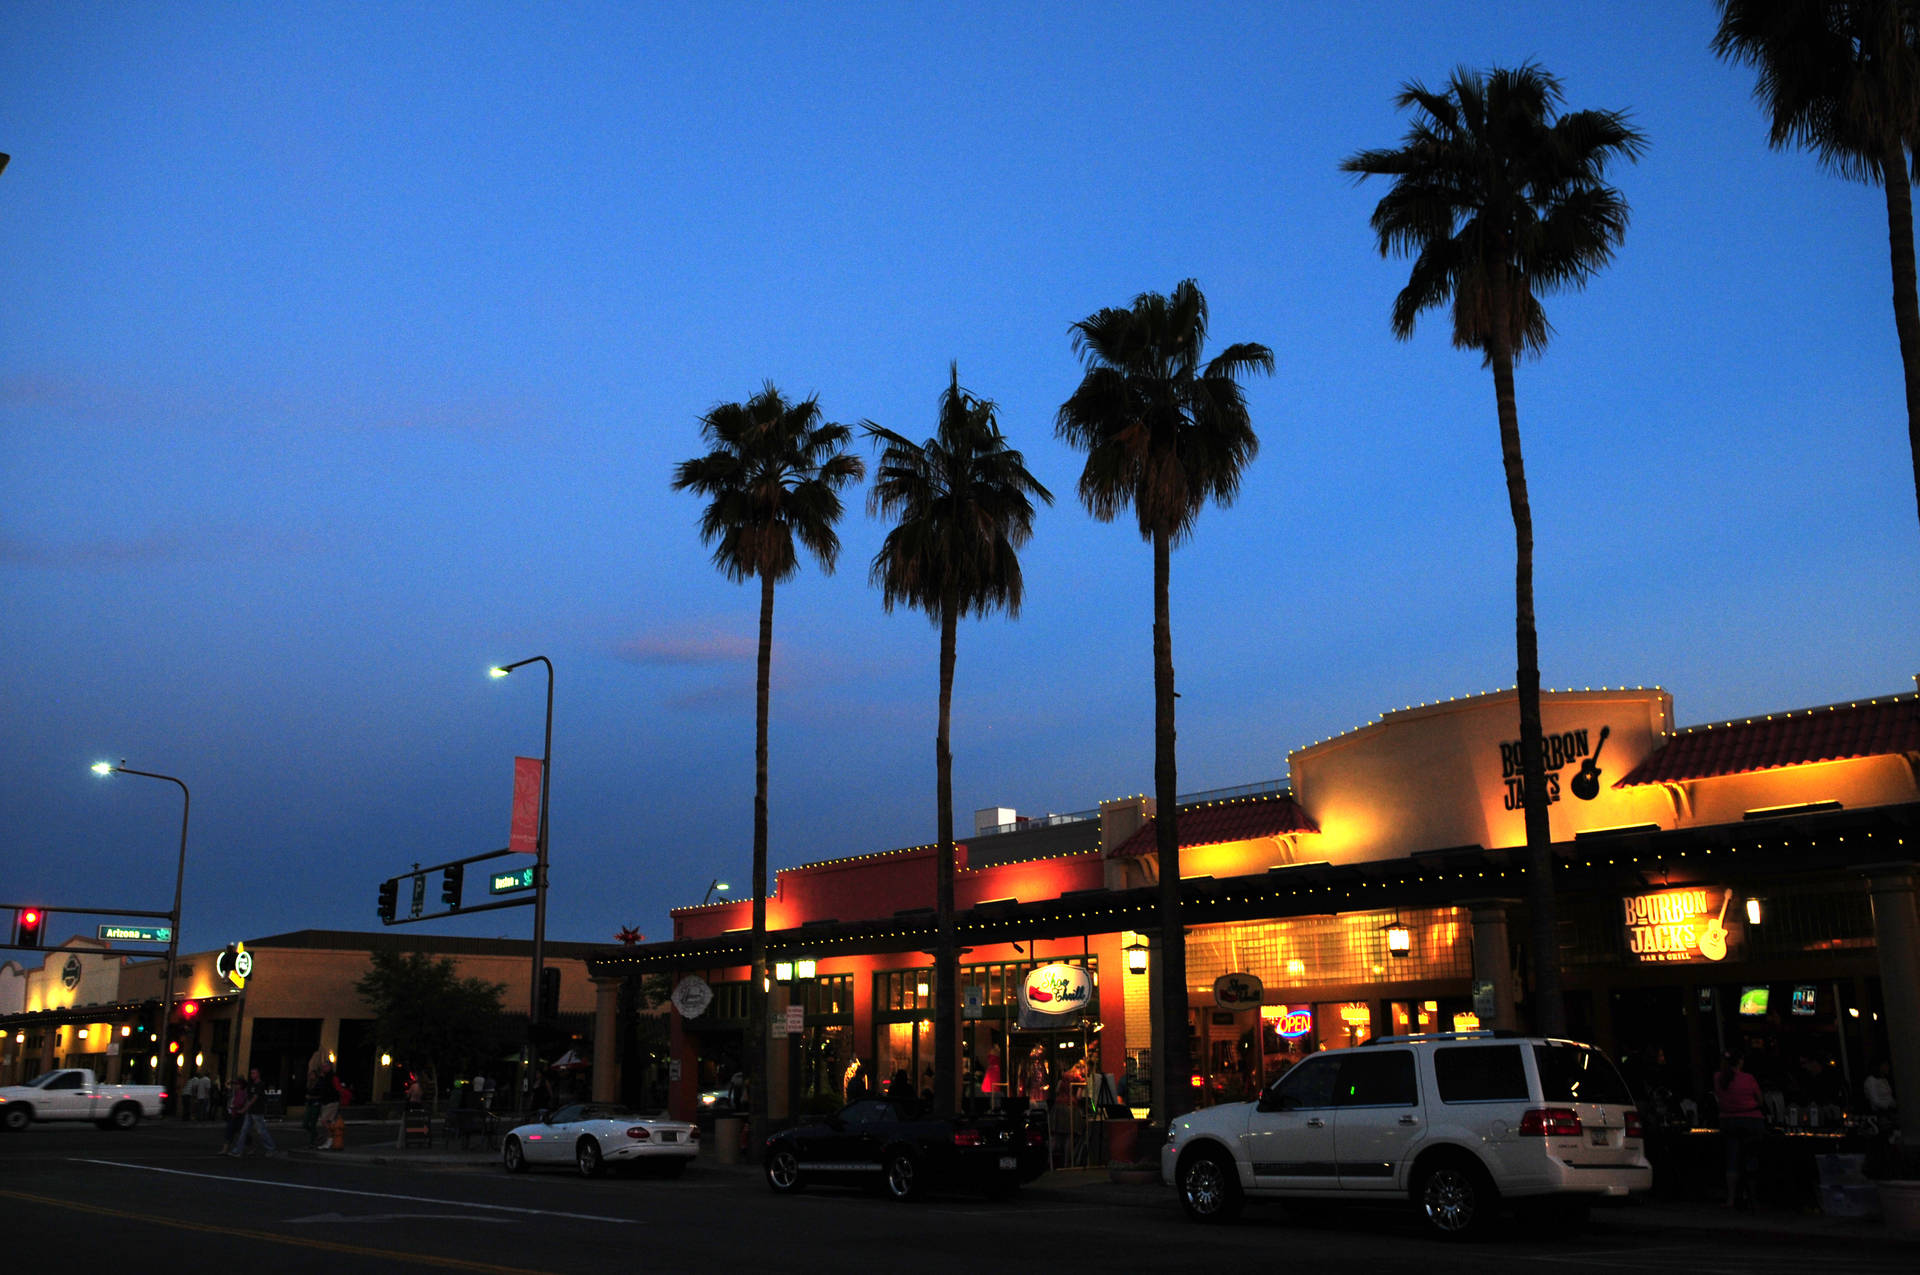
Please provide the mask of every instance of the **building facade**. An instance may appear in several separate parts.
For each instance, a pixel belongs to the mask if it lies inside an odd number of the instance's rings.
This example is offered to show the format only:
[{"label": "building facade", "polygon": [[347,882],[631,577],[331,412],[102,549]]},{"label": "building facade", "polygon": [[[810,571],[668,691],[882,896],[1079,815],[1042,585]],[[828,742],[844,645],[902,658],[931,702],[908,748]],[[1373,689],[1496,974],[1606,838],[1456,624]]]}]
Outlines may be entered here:
[{"label": "building facade", "polygon": [[[1920,799],[1920,698],[1910,693],[1678,729],[1667,691],[1638,688],[1543,694],[1544,747],[1568,1030],[1621,1057],[1640,1086],[1681,1098],[1700,1089],[1724,1050],[1743,1048],[1762,1060],[1783,1093],[1848,1092],[1885,1061],[1900,1092],[1920,1093],[1920,931],[1913,894]],[[1179,813],[1194,1097],[1203,1102],[1246,1095],[1297,1056],[1386,1034],[1528,1023],[1527,885],[1516,696],[1507,691],[1405,709],[1289,754],[1290,782],[1183,799]],[[1022,822],[993,811],[956,851],[961,944],[961,1068],[977,1085],[1017,1098],[1037,1055],[1057,1097],[1075,1084],[1076,1064],[1142,1108],[1156,1007],[1139,964],[1153,960],[1157,867],[1152,800],[1132,796],[1077,815]],[[934,847],[920,846],[813,863],[779,872],[767,907],[772,988],[771,1099],[776,1117],[841,1100],[850,1064],[920,1089],[931,1063]],[[671,1014],[671,1110],[690,1116],[743,1060],[750,900],[676,909],[673,941],[596,954],[607,1094],[618,1092],[619,986],[644,977],[681,990]],[[1022,1023],[1020,988],[1038,965],[1082,967],[1092,990],[1080,1013]]]}]

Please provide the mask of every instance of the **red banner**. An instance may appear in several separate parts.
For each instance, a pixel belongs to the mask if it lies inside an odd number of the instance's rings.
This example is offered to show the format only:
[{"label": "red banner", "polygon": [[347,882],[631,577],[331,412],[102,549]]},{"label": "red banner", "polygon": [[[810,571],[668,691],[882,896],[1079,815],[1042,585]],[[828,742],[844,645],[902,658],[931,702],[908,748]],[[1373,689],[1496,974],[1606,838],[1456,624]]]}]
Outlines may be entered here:
[{"label": "red banner", "polygon": [[508,850],[513,852],[537,854],[542,781],[542,760],[517,756],[514,760],[514,793]]}]

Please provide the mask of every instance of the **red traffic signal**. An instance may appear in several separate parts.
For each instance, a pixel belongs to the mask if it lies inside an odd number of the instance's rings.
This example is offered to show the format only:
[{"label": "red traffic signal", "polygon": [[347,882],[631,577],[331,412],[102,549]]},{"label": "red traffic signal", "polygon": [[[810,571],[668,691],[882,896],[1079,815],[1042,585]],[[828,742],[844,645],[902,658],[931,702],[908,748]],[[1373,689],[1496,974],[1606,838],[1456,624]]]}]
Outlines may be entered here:
[{"label": "red traffic signal", "polygon": [[41,947],[44,922],[44,912],[35,908],[26,908],[19,911],[17,920],[16,941],[21,947]]},{"label": "red traffic signal", "polygon": [[201,1007],[199,1001],[188,1000],[180,1003],[179,1008],[180,1017],[184,1020],[190,1020],[196,1017],[200,1011]]}]

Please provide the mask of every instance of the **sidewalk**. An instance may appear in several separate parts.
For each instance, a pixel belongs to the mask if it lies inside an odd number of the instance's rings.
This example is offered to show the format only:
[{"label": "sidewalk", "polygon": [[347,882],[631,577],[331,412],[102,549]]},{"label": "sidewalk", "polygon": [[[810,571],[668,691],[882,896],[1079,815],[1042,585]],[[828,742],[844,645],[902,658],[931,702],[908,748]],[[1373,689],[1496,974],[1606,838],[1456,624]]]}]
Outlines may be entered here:
[{"label": "sidewalk", "polygon": [[[1616,1244],[1647,1239],[1738,1237],[1744,1241],[1796,1246],[1837,1244],[1886,1248],[1920,1254],[1920,1232],[1891,1231],[1878,1220],[1827,1217],[1820,1214],[1734,1211],[1712,1203],[1678,1202],[1643,1198],[1599,1204],[1593,1211],[1589,1234]],[[347,1147],[339,1152],[287,1147],[290,1158],[439,1171],[502,1172],[499,1149],[486,1149],[477,1136],[466,1149],[436,1137],[433,1146],[402,1148],[393,1145],[399,1128],[392,1121],[348,1125]],[[1025,1188],[1024,1196],[1059,1197],[1140,1211],[1179,1212],[1175,1193],[1159,1183],[1125,1184],[1112,1182],[1104,1169],[1068,1169],[1049,1172]],[[703,1146],[692,1173],[756,1183],[762,1170],[756,1164],[721,1164],[710,1145]],[[289,1132],[300,1137],[297,1125]]]}]

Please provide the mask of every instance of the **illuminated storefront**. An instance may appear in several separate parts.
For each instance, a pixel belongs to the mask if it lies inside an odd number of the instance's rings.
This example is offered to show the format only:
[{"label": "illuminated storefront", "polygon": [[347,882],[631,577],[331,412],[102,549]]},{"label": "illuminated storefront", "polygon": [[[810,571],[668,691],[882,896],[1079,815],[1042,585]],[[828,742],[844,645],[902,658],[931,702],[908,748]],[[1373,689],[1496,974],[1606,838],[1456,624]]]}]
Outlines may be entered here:
[{"label": "illuminated storefront", "polygon": [[[1541,709],[1569,1030],[1693,1088],[1727,1046],[1743,1042],[1856,1083],[1879,1059],[1920,1068],[1920,1009],[1907,1010],[1882,961],[1911,959],[1880,935],[1913,930],[1913,847],[1920,846],[1920,698],[1909,694],[1678,730],[1663,689],[1547,692]],[[1290,783],[1183,799],[1179,816],[1194,1083],[1201,1101],[1242,1095],[1303,1054],[1389,1034],[1524,1026],[1527,1017],[1526,864],[1515,696],[1509,691],[1404,709],[1288,755]],[[1152,801],[1134,796],[1076,815],[983,828],[955,848],[962,957],[962,1067],[1012,1088],[1011,1061],[1031,1051],[1010,1011],[1009,984],[1037,963],[1068,960],[1095,971],[1098,1007],[1062,1052],[1121,1080],[1140,1074],[1152,1034],[1147,979],[1129,958],[1153,954],[1157,872]],[[854,1057],[881,1079],[905,1071],[917,1088],[930,1062],[933,846],[821,862],[779,872],[768,904],[770,960],[812,960],[815,984],[773,988],[775,1029],[796,1039],[774,1055],[773,1108],[833,1101]],[[674,941],[595,956],[591,966],[607,981],[661,972],[744,987],[749,900],[675,910]],[[672,1048],[686,1078],[710,1052],[741,1058],[744,1009],[736,1022],[674,1015]],[[692,1102],[696,1085],[684,1079],[671,1094],[676,1111]],[[830,1004],[812,988],[832,978]]]}]

